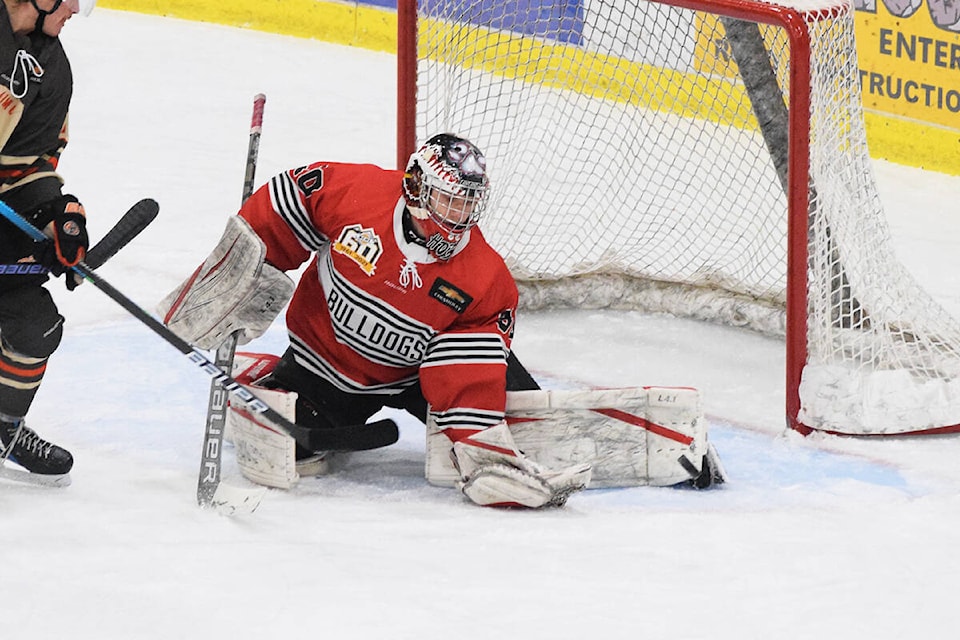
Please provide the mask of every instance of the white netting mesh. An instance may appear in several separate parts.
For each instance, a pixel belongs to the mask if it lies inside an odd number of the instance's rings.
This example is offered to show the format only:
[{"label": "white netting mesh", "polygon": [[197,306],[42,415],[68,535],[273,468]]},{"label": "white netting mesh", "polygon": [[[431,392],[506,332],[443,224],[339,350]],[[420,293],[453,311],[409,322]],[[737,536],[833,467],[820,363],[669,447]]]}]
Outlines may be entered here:
[{"label": "white netting mesh", "polygon": [[[493,189],[489,211],[481,225],[494,246],[503,254],[521,286],[521,304],[528,308],[556,306],[639,308],[694,317],[783,334],[787,277],[787,201],[783,171],[768,149],[787,146],[770,138],[778,123],[761,128],[753,109],[759,103],[782,105],[789,92],[790,51],[786,31],[764,25],[760,29],[775,92],[751,104],[723,21],[709,11],[697,12],[653,2],[625,0],[467,2],[463,0],[421,0],[419,7],[417,138],[448,130],[469,137],[486,153]],[[841,3],[788,3],[803,13],[812,44],[811,76],[810,185],[807,360],[800,389],[800,420],[809,427],[852,433],[892,433],[960,424],[960,349],[960,327],[921,290],[894,258],[874,182],[862,123],[852,8]]]}]

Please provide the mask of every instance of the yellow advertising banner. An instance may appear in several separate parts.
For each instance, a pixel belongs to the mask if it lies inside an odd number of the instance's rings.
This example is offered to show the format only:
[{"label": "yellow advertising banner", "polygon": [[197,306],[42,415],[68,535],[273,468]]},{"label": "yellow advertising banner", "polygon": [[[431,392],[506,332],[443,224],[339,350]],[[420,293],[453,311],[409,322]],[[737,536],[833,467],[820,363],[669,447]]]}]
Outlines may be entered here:
[{"label": "yellow advertising banner", "polygon": [[955,0],[856,0],[857,17],[856,31],[863,99],[865,109],[960,130],[960,3]]},{"label": "yellow advertising banner", "polygon": [[[960,0],[856,0],[856,32],[861,84],[865,109],[953,128],[960,129]],[[699,71],[724,75],[735,75],[735,66],[716,18],[698,14],[698,49],[704,53],[696,57]],[[776,28],[760,25],[770,51],[776,53]],[[782,73],[783,67],[774,54],[775,68]]]},{"label": "yellow advertising banner", "polygon": [[[854,0],[859,73],[867,134],[872,155],[905,164],[960,175],[960,0]],[[736,67],[718,19],[698,13],[697,22],[697,71],[729,77],[736,74]],[[786,70],[783,36],[778,28],[761,25],[761,31],[782,84],[786,84],[784,74]]]}]

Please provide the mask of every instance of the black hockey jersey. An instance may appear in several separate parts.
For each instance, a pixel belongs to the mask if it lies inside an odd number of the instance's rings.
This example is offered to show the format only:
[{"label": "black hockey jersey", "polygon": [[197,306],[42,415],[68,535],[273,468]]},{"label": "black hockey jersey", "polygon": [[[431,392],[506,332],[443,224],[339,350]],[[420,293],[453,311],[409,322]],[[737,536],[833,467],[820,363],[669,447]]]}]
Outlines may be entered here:
[{"label": "black hockey jersey", "polygon": [[[73,81],[70,64],[59,40],[40,33],[21,35],[13,33],[4,3],[0,3],[0,199],[17,211],[26,214],[39,205],[61,195],[62,179],[57,172],[60,156],[68,140],[67,114],[72,95]],[[0,279],[9,281],[12,266],[33,253],[33,242],[4,219],[0,219],[0,264],[6,265],[7,274],[0,274]]]}]

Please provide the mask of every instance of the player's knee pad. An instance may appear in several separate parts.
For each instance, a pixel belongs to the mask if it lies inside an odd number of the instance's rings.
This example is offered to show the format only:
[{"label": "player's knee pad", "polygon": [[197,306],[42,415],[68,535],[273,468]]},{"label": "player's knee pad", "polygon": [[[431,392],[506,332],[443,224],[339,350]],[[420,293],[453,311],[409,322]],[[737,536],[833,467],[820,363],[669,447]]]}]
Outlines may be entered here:
[{"label": "player's knee pad", "polygon": [[55,351],[61,342],[64,318],[59,313],[55,303],[47,290],[41,287],[23,287],[25,288],[4,293],[2,304],[7,309],[16,309],[23,312],[8,316],[0,327],[0,336],[5,350],[24,356],[35,358],[47,358]]}]

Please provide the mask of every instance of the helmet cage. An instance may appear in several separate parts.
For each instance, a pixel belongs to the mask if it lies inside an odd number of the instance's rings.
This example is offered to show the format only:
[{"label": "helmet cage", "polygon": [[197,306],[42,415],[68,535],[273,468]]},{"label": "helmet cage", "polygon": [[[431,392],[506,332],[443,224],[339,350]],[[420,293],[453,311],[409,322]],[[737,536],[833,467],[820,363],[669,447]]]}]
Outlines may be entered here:
[{"label": "helmet cage", "polygon": [[479,222],[486,205],[489,185],[485,170],[485,159],[478,149],[468,141],[449,134],[442,134],[432,138],[411,157],[404,178],[404,192],[412,214],[425,228],[428,241],[441,250],[433,252],[443,259],[452,255],[465,233]]},{"label": "helmet cage", "polygon": [[421,203],[435,223],[449,234],[461,236],[469,229],[477,225],[485,207],[487,188],[486,184],[467,187],[438,179],[437,176],[426,173],[421,177]]}]

